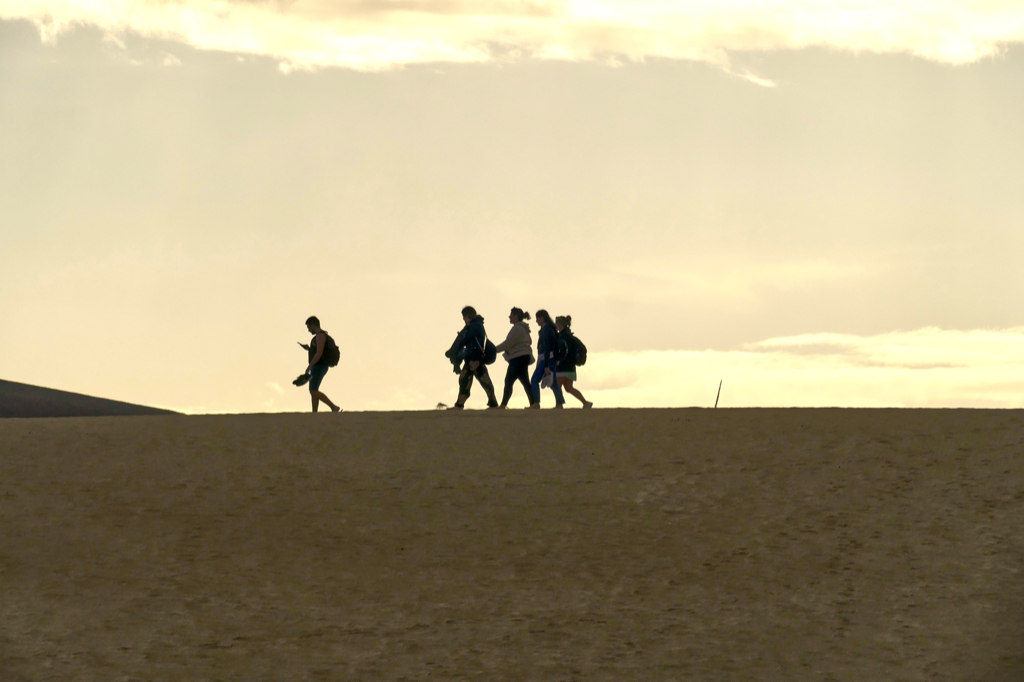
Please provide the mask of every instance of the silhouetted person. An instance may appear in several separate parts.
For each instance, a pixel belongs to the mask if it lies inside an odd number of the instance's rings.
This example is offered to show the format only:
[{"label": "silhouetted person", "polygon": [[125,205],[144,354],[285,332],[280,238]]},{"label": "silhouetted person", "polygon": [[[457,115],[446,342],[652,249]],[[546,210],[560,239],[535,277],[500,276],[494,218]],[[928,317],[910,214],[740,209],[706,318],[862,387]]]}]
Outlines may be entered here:
[{"label": "silhouetted person", "polygon": [[[532,387],[534,402],[530,407],[536,409],[541,408],[541,389],[542,383],[549,383],[555,395],[556,408],[561,409],[565,401],[560,386],[555,379],[555,372],[557,363],[558,341],[558,333],[547,311],[542,309],[535,312],[535,319],[540,328],[538,334],[538,349],[537,364],[532,379]],[[547,381],[544,377],[550,377]]]},{"label": "silhouetted person", "polygon": [[529,367],[534,361],[532,350],[532,339],[529,326],[527,322],[530,318],[530,314],[519,308],[512,308],[510,313],[509,320],[512,325],[505,341],[496,346],[496,352],[504,352],[504,357],[508,364],[504,385],[503,397],[500,407],[506,408],[511,397],[514,385],[517,380],[521,383],[525,390],[531,407],[534,401],[530,382]]},{"label": "silhouetted person", "polygon": [[311,316],[306,321],[307,330],[314,336],[309,344],[298,344],[308,351],[309,361],[305,373],[311,377],[308,384],[311,396],[312,406],[312,412],[318,412],[319,401],[322,401],[329,406],[332,412],[339,412],[341,408],[336,405],[323,393],[319,389],[329,367],[327,359],[324,355],[328,345],[327,339],[329,334],[320,327],[320,322],[317,317]]},{"label": "silhouetted person", "polygon": [[558,333],[558,358],[556,368],[556,378],[560,387],[577,398],[582,403],[584,408],[592,408],[593,403],[586,401],[582,393],[573,387],[577,377],[576,356],[576,343],[570,328],[571,324],[571,316],[557,316],[555,322]]},{"label": "silhouetted person", "polygon": [[[457,402],[451,409],[455,410],[462,409],[469,397],[474,376],[480,383],[488,396],[488,408],[497,408],[498,404],[485,362],[485,346],[487,338],[484,326],[484,318],[476,313],[473,307],[467,306],[460,311],[466,326],[460,331],[450,352],[455,370],[459,372],[459,394]],[[464,363],[460,371],[459,363]]]}]

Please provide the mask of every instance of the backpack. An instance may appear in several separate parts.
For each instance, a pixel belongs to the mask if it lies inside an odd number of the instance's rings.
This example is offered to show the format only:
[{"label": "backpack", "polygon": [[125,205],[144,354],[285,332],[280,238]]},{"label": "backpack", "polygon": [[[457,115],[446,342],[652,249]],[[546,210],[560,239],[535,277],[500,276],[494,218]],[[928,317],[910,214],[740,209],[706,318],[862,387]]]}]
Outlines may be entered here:
[{"label": "backpack", "polygon": [[325,348],[322,355],[323,360],[325,361],[328,367],[336,367],[340,361],[340,350],[333,338],[325,332],[326,338]]},{"label": "backpack", "polygon": [[574,336],[573,341],[575,348],[575,366],[582,366],[586,364],[587,358],[587,349],[584,343],[579,338]]},{"label": "backpack", "polygon": [[496,345],[488,339],[485,341],[484,354],[484,365],[490,365],[496,361],[497,355]]}]

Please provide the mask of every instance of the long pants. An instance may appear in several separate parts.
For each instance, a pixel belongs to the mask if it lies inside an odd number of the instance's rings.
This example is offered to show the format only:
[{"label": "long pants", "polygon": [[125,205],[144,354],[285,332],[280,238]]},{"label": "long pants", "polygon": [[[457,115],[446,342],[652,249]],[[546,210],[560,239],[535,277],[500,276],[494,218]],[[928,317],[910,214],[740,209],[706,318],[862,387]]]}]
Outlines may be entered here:
[{"label": "long pants", "polygon": [[[547,359],[539,359],[532,378],[532,388],[535,403],[540,404],[540,393],[541,389],[540,384],[545,372]],[[561,405],[565,403],[561,388],[556,379],[551,388],[555,394],[556,405]],[[555,369],[553,360],[551,360],[551,370],[553,374]]]},{"label": "long pants", "polygon": [[489,407],[497,407],[498,405],[494,392],[494,388],[489,376],[486,365],[481,361],[467,361],[459,375],[459,388],[460,388],[457,405],[463,406],[468,399],[471,392],[472,383],[474,377],[478,380],[483,387],[487,395]]},{"label": "long pants", "polygon": [[501,404],[502,407],[506,407],[511,397],[514,385],[517,380],[520,382],[526,391],[530,405],[534,402],[533,394],[530,383],[529,371],[530,357],[529,355],[509,359],[504,385],[503,398]]}]

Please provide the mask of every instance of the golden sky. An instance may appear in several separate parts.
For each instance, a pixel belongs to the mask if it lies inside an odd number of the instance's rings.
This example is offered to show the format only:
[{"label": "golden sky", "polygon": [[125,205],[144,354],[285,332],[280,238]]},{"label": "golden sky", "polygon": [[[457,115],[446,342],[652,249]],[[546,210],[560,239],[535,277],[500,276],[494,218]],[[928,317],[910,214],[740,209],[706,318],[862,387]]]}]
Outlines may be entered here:
[{"label": "golden sky", "polygon": [[[346,409],[419,409],[454,400],[457,387],[443,356],[467,303],[479,308],[495,341],[504,337],[511,305],[569,315],[593,354],[578,384],[597,405],[710,405],[723,378],[722,405],[918,405],[1021,406],[1024,401],[1024,336],[1020,305],[1024,164],[1023,11],[1012,3],[602,2],[446,2],[148,3],[0,2],[0,378],[193,412],[304,410],[309,396],[287,383],[304,368],[305,317],[316,313],[343,348],[343,364],[327,376],[323,390]],[[499,383],[506,369],[500,358],[491,373]]]}]

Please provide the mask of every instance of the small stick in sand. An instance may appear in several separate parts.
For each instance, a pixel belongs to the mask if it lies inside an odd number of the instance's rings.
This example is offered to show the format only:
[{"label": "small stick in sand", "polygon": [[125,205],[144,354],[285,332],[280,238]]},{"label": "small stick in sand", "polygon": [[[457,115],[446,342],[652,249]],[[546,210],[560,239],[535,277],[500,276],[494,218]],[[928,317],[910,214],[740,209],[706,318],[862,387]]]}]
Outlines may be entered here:
[{"label": "small stick in sand", "polygon": [[717,408],[717,406],[719,399],[721,390],[722,382],[724,380],[720,380],[720,382],[716,396],[716,398],[714,408]]}]

